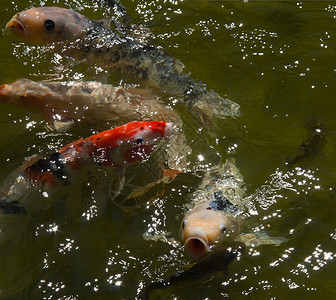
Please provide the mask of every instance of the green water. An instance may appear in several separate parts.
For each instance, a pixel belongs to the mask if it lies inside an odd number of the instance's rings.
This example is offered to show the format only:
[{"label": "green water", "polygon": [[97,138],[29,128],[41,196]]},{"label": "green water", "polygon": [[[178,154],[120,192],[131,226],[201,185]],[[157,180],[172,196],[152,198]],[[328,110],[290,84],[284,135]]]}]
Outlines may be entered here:
[{"label": "green water", "polygon": [[[263,246],[247,249],[240,259],[231,264],[228,273],[204,282],[196,282],[157,292],[154,296],[160,299],[219,299],[229,297],[233,299],[332,299],[335,295],[336,222],[335,217],[335,131],[336,27],[336,6],[333,2],[257,1],[164,1],[122,1],[134,22],[148,25],[153,33],[153,42],[183,62],[194,78],[202,80],[209,88],[241,104],[241,119],[213,120],[218,128],[210,134],[205,127],[199,137],[189,134],[194,153],[203,155],[207,164],[223,158],[234,157],[247,185],[247,199],[257,208],[244,225],[245,232],[263,230],[274,236],[283,237],[289,240],[279,246]],[[134,299],[145,284],[167,278],[190,261],[181,248],[159,241],[145,241],[142,235],[150,229],[156,232],[170,232],[173,238],[178,239],[178,230],[189,195],[197,186],[195,174],[183,174],[167,187],[148,209],[124,211],[111,205],[105,216],[86,222],[73,222],[63,215],[61,207],[55,214],[42,213],[33,220],[8,216],[0,220],[2,234],[0,254],[0,299]],[[27,156],[41,152],[46,153],[80,137],[87,136],[97,128],[81,123],[66,133],[56,133],[48,129],[42,114],[30,112],[9,104],[1,104],[0,117],[0,180],[5,180],[13,170],[19,167]],[[90,69],[84,64],[63,68],[64,60],[51,53],[43,53],[42,49],[26,46],[2,30],[0,48],[0,83],[7,83],[22,77],[38,80],[57,74],[56,78],[96,80],[118,84],[122,78]],[[33,6],[54,5],[73,8],[94,19],[109,17],[108,9],[98,1],[38,1],[2,0],[0,5],[2,13],[0,24],[1,29],[15,13]],[[293,167],[286,167],[285,162],[296,155],[299,146],[308,136],[305,124],[312,120],[320,121],[327,130],[326,144],[318,154],[308,157]],[[132,166],[128,172],[138,176],[138,166]]]}]

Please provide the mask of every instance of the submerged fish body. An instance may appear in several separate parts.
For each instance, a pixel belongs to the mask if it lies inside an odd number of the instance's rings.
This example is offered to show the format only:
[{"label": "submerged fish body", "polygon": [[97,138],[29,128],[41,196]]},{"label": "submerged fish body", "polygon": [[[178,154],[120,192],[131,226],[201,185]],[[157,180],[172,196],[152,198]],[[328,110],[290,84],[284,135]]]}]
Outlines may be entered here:
[{"label": "submerged fish body", "polygon": [[85,121],[95,123],[98,121],[111,122],[114,124],[122,124],[134,120],[153,120],[174,121],[174,124],[180,125],[179,116],[171,109],[165,105],[156,97],[151,94],[149,90],[133,88],[127,89],[120,86],[114,86],[93,81],[64,82],[54,81],[43,81],[37,82],[27,79],[20,79],[12,83],[0,85],[0,102],[14,104],[20,107],[37,111],[42,111],[48,122],[56,129],[62,129],[73,123],[85,118]]},{"label": "submerged fish body", "polygon": [[201,186],[191,197],[194,206],[185,216],[181,225],[181,237],[185,247],[186,252],[194,259],[198,259],[205,255],[209,250],[210,246],[219,244],[226,240],[233,240],[237,239],[239,232],[239,211],[241,207],[244,190],[242,177],[232,158],[220,166],[216,166],[205,174]]},{"label": "submerged fish body", "polygon": [[142,299],[151,299],[152,293],[156,290],[160,290],[168,288],[172,286],[183,285],[183,286],[190,285],[203,281],[211,279],[214,276],[218,276],[227,271],[229,265],[241,254],[245,247],[243,243],[239,242],[232,242],[227,244],[219,246],[211,252],[208,253],[201,258],[196,263],[186,270],[180,271],[163,281],[157,282],[152,283],[145,287],[142,293]]},{"label": "submerged fish body", "polygon": [[[239,115],[239,104],[223,98],[215,92],[206,90],[204,85],[196,81],[183,71],[184,65],[179,61],[158,47],[149,44],[146,40],[130,35],[123,35],[117,30],[111,29],[110,22],[104,21],[99,21],[81,22],[77,24],[82,26],[82,30],[70,30],[71,40],[77,39],[64,47],[63,52],[80,60],[84,59],[93,64],[111,72],[115,72],[142,80],[155,87],[174,95],[179,101],[191,109],[216,117],[223,117],[230,116],[235,117]],[[60,22],[57,17],[61,14],[60,8],[50,7],[37,7],[15,15],[7,25],[7,29],[25,40],[29,40],[29,36],[35,36],[29,41],[41,43],[58,42],[63,36],[63,41],[69,40],[65,33],[58,35],[53,32],[55,29],[45,29],[46,24],[52,22],[56,28],[59,22],[63,25],[63,32],[67,32],[67,27],[73,24],[74,17],[72,11],[67,13],[62,11],[62,18]],[[29,23],[37,26],[25,24],[29,14]],[[30,34],[26,33],[31,30]]]},{"label": "submerged fish body", "polygon": [[[136,161],[145,159],[152,151],[154,145],[164,138],[171,136],[172,132],[172,123],[167,123],[163,121],[135,121],[123,125],[68,144],[59,151],[46,157],[35,156],[30,159],[26,163],[14,181],[3,191],[4,195],[0,201],[0,208],[3,214],[21,214],[29,211],[29,198],[26,194],[28,189],[34,186],[43,187],[49,190],[56,186],[70,186],[76,175],[82,172],[85,167],[91,164],[103,166],[112,166],[117,170],[116,174],[122,176],[126,166]],[[45,205],[41,204],[41,209]]]}]

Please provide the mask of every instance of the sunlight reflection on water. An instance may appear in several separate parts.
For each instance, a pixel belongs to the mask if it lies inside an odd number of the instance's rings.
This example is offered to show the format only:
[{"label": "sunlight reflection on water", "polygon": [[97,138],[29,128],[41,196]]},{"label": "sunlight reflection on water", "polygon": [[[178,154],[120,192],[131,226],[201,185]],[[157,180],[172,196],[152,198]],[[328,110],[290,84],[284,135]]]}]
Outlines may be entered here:
[{"label": "sunlight reflection on water", "polygon": [[[219,130],[214,133],[206,126],[202,127],[175,103],[171,105],[188,121],[183,129],[194,151],[188,156],[189,164],[185,170],[193,174],[182,175],[173,181],[146,192],[143,198],[136,193],[132,199],[118,199],[125,207],[108,206],[103,217],[97,217],[92,205],[85,210],[83,217],[74,219],[57,206],[52,213],[40,213],[28,226],[22,220],[4,219],[0,221],[1,262],[0,281],[1,297],[19,294],[31,299],[79,299],[83,298],[98,299],[133,299],[151,282],[164,280],[191,262],[177,242],[180,223],[186,207],[190,207],[190,195],[198,186],[204,172],[228,156],[233,156],[243,171],[249,193],[244,199],[245,207],[242,228],[244,233],[266,233],[271,238],[286,238],[279,246],[269,245],[248,248],[229,268],[229,272],[207,281],[193,282],[186,286],[177,286],[157,293],[164,299],[198,299],[241,298],[270,299],[330,297],[335,294],[334,285],[335,258],[334,189],[335,184],[333,155],[334,149],[334,87],[335,68],[330,52],[336,47],[333,39],[336,31],[334,23],[336,7],[328,3],[299,2],[295,3],[235,3],[215,1],[171,1],[122,1],[136,23],[148,24],[152,30],[148,35],[158,44],[183,61],[188,71],[221,94],[227,94],[242,105],[242,118],[237,120],[215,120]],[[34,114],[6,105],[1,113],[1,149],[3,153],[1,175],[5,179],[13,169],[21,165],[25,156],[57,150],[75,137],[99,130],[93,126],[81,124],[67,132],[58,133],[49,130],[39,113]],[[20,77],[28,77],[35,80],[46,78],[53,80],[101,80],[108,83],[111,75],[115,83],[125,80],[96,66],[69,60],[59,54],[53,53],[49,46],[27,46],[3,33],[2,37],[8,48],[1,48],[7,70],[1,77],[1,81],[13,81]],[[311,156],[306,164],[292,167],[283,164],[296,150],[305,136],[303,120],[317,116],[330,127],[325,153]],[[82,12],[95,19],[111,16],[111,9],[102,5],[102,1],[40,1],[30,0],[25,4],[5,2],[7,20],[17,11],[39,5],[62,5]],[[143,175],[154,176],[144,166],[140,171],[132,168],[134,179],[128,181],[123,197],[148,184]],[[96,196],[94,188],[88,190],[88,197],[94,202]],[[76,187],[72,193],[82,193],[81,187]]]}]

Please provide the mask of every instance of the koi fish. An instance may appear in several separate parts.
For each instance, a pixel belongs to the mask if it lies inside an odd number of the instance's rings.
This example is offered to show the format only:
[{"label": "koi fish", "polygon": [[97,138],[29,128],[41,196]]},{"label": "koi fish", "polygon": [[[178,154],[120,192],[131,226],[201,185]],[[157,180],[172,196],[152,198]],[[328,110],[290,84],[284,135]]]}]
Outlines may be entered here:
[{"label": "koi fish", "polygon": [[3,214],[20,214],[28,212],[29,200],[25,196],[27,188],[34,186],[45,187],[66,186],[70,185],[73,178],[91,163],[101,166],[111,166],[118,170],[118,173],[124,175],[124,171],[126,166],[139,160],[144,160],[152,152],[153,148],[159,141],[172,135],[173,129],[172,123],[167,123],[163,121],[135,121],[123,125],[113,129],[107,130],[83,139],[78,140],[65,146],[57,152],[43,158],[36,156],[32,157],[15,180],[9,187],[0,201],[0,208]]},{"label": "koi fish", "polygon": [[220,244],[231,236],[236,236],[239,231],[239,223],[237,219],[239,214],[238,207],[233,203],[239,203],[244,193],[242,176],[232,161],[227,161],[224,165],[213,169],[205,175],[200,188],[191,196],[194,207],[185,216],[181,224],[180,234],[186,251],[191,258],[198,259],[208,252],[211,245]]},{"label": "koi fish", "polygon": [[17,14],[7,23],[6,28],[21,39],[31,43],[45,43],[57,42],[60,47],[64,41],[64,48],[61,53],[79,60],[84,60],[105,70],[136,78],[148,83],[149,85],[174,95],[179,102],[198,114],[204,114],[214,117],[239,116],[239,104],[223,98],[215,92],[206,90],[205,85],[200,82],[196,81],[183,71],[184,66],[181,62],[159,48],[148,43],[145,39],[129,34],[120,33],[117,27],[111,26],[114,21],[102,20],[98,21],[90,20],[80,14],[68,9],[56,7],[36,7]]},{"label": "koi fish", "polygon": [[266,233],[250,234],[242,234],[240,226],[242,220],[244,187],[243,189],[243,179],[233,159],[228,159],[222,166],[216,166],[206,173],[199,189],[191,196],[194,206],[185,216],[181,224],[180,233],[186,251],[189,256],[194,259],[199,259],[208,253],[212,246],[217,246],[225,242],[242,242],[248,246],[252,245],[257,246],[263,244],[273,244],[277,245],[285,241],[285,239],[279,238],[271,238]]},{"label": "koi fish", "polygon": [[22,108],[39,112],[43,112],[45,118],[51,126],[58,130],[65,129],[74,123],[82,120],[96,124],[98,122],[111,122],[114,124],[123,124],[132,120],[153,120],[173,121],[175,125],[180,122],[178,114],[164,104],[148,90],[136,88],[132,88],[126,89],[120,86],[114,86],[93,81],[80,81],[76,82],[70,81],[65,82],[53,81],[43,81],[37,82],[27,79],[20,79],[12,83],[0,85],[0,102],[5,103],[10,103]]}]

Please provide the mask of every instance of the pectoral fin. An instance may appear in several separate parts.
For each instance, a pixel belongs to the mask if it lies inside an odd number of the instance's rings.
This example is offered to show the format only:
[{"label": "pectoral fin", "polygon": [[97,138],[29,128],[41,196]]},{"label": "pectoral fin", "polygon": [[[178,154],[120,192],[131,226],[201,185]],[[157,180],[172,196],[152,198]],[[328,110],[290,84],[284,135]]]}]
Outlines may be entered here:
[{"label": "pectoral fin", "polygon": [[58,131],[64,131],[70,128],[74,123],[74,121],[72,117],[69,112],[65,111],[55,111],[55,110],[48,107],[43,108],[43,114],[45,119],[50,125],[53,128]]},{"label": "pectoral fin", "polygon": [[240,235],[240,239],[244,242],[246,246],[251,247],[256,247],[260,245],[273,245],[278,246],[283,243],[288,241],[288,239],[283,237],[271,237],[265,232],[256,232],[258,233],[242,234]]}]

